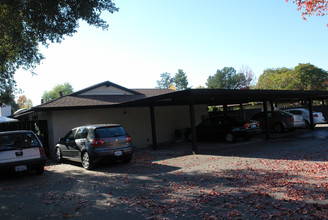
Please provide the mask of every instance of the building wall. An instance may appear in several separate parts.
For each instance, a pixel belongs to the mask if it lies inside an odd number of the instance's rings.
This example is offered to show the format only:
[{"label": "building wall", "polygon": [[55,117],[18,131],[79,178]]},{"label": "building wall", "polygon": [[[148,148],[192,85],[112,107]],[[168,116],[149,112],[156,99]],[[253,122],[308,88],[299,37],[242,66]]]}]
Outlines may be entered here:
[{"label": "building wall", "polygon": [[[48,119],[50,150],[53,156],[55,145],[60,138],[66,135],[71,128],[83,125],[104,123],[121,124],[126,130],[132,138],[133,144],[137,147],[144,147],[152,144],[152,139],[150,113],[149,107],[133,107],[129,108],[112,108],[100,109],[78,110],[46,112],[39,114],[39,119]],[[154,107],[157,139],[157,143],[170,142],[174,140],[174,131],[177,129],[182,129],[190,127],[190,123],[189,106],[166,106],[162,107]],[[202,117],[207,115],[207,106],[203,105],[201,106],[195,106],[195,113],[196,125],[201,121]]]}]

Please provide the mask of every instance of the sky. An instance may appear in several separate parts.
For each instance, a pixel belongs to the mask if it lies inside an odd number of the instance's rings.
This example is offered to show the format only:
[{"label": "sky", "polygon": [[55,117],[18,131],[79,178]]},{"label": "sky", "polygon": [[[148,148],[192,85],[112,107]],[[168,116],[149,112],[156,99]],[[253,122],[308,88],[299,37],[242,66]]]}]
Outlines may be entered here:
[{"label": "sky", "polygon": [[167,72],[174,76],[180,68],[185,72],[188,78],[189,85],[193,88],[206,85],[208,77],[215,74],[217,70],[226,67],[233,67],[238,71],[245,66],[253,71],[256,79],[262,74],[264,69],[284,67],[293,68],[300,63],[309,63],[328,71],[328,16],[320,17],[313,16],[304,21],[295,4],[281,0],[253,0],[249,1],[241,0],[230,1],[216,0],[137,0],[113,0],[120,11],[113,14],[103,13],[102,18],[108,22],[109,26],[108,30],[104,30],[90,26],[84,22],[80,22],[80,27],[72,37],[66,37],[60,44],[56,43],[52,44],[47,48],[40,46],[40,50],[45,57],[41,64],[33,71],[37,74],[33,75],[28,71],[18,70],[15,75],[17,86],[23,92],[15,96],[24,95],[31,99],[34,106],[40,104],[43,93],[52,90],[55,86],[66,82],[70,83],[75,91],[83,89],[105,81],[109,81],[130,89],[137,88],[156,88],[161,73]]}]

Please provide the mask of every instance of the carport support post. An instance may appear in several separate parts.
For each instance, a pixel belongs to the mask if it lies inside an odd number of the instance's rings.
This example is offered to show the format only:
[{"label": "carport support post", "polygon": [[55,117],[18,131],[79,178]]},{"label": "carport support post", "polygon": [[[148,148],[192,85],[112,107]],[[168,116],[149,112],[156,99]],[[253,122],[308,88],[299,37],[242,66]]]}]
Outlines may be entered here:
[{"label": "carport support post", "polygon": [[309,112],[310,123],[310,127],[313,131],[314,127],[313,114],[312,102],[312,98],[309,98],[308,100]]},{"label": "carport support post", "polygon": [[246,117],[244,110],[243,112],[243,107],[242,103],[239,104],[240,108],[240,112],[243,117]]},{"label": "carport support post", "polygon": [[266,139],[269,139],[269,125],[268,116],[267,101],[265,100],[263,101],[263,105],[265,116],[264,121],[265,125]]},{"label": "carport support post", "polygon": [[273,101],[270,101],[271,111],[274,111],[274,105]]},{"label": "carport support post", "polygon": [[223,109],[224,113],[223,111],[224,115],[226,115],[228,114],[228,108],[227,104],[223,104]]},{"label": "carport support post", "polygon": [[192,100],[189,105],[190,120],[191,126],[192,145],[192,152],[193,154],[197,154],[198,153],[198,149],[196,141],[196,133],[195,118],[195,114],[194,103]]},{"label": "carport support post", "polygon": [[150,106],[151,123],[152,135],[152,140],[153,144],[152,146],[153,150],[157,150],[157,143],[156,132],[155,121],[154,106]]}]

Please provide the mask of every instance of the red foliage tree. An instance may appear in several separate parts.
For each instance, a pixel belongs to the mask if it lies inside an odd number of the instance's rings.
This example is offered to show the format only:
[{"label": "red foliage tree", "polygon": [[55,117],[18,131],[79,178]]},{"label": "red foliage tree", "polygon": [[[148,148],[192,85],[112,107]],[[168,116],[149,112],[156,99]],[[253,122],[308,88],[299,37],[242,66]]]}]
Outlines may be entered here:
[{"label": "red foliage tree", "polygon": [[[302,16],[304,20],[306,20],[306,16],[316,15],[318,16],[322,16],[327,15],[328,7],[328,1],[326,0],[293,0],[293,3],[296,3],[299,11],[302,11]],[[286,2],[289,2],[291,0],[286,0]]]}]

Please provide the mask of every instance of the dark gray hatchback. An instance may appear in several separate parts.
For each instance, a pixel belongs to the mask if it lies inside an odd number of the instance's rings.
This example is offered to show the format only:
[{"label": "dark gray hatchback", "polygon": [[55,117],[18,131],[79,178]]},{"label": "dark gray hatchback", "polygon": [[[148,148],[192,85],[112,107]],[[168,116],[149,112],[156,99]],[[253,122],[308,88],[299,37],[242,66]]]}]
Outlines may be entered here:
[{"label": "dark gray hatchback", "polygon": [[125,163],[129,163],[132,159],[133,153],[133,147],[131,137],[126,132],[123,127],[118,124],[102,124],[100,125],[89,125],[73,128],[65,137],[60,139],[55,148],[56,160],[61,163],[63,159],[66,159],[82,162],[82,166],[86,169],[92,169],[97,162],[108,159],[120,160]]}]

